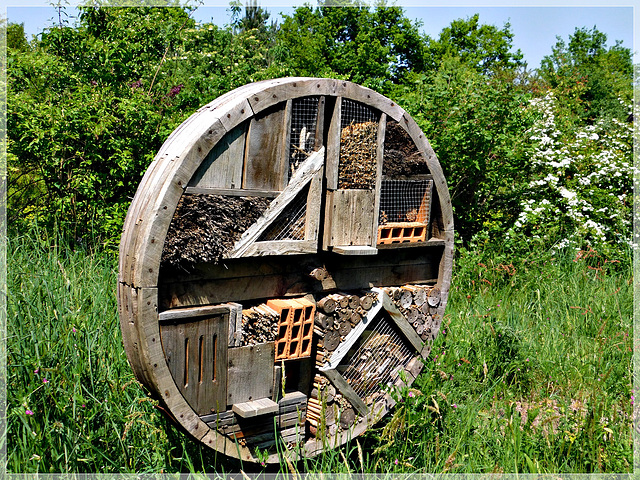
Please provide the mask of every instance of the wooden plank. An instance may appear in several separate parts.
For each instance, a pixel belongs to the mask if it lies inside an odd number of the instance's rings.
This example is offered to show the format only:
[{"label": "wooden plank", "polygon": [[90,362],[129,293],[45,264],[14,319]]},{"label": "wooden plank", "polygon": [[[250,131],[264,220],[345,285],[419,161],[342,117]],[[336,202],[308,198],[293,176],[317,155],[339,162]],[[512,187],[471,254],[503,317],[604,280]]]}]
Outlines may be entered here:
[{"label": "wooden plank", "polygon": [[285,112],[284,103],[263,111],[250,120],[247,136],[242,184],[242,188],[249,189],[276,190],[283,190],[288,181],[288,173],[285,168],[283,154],[284,128]]},{"label": "wooden plank", "polygon": [[232,301],[241,302],[248,299],[265,298],[276,298],[291,295],[303,295],[311,292],[322,293],[322,285],[306,273],[311,271],[315,266],[325,264],[328,271],[333,273],[332,278],[337,288],[345,290],[367,289],[371,286],[403,285],[408,283],[427,284],[435,283],[438,277],[438,269],[442,256],[442,249],[426,249],[379,250],[376,256],[347,256],[328,254],[319,258],[305,256],[268,258],[263,256],[259,264],[257,259],[247,259],[238,264],[219,265],[189,279],[175,276],[160,284],[160,300],[162,308],[178,308],[186,306],[216,304]]},{"label": "wooden plank", "polygon": [[317,241],[299,240],[280,240],[278,241],[266,241],[256,242],[247,247],[242,255],[249,257],[279,255],[289,255],[312,254],[317,252]]},{"label": "wooden plank", "polygon": [[329,233],[327,246],[333,246],[356,245],[373,246],[374,204],[374,191],[359,189],[341,189],[327,192],[327,206],[325,218],[330,217]]},{"label": "wooden plank", "polygon": [[233,404],[232,410],[241,417],[245,418],[249,418],[278,412],[278,404],[269,398],[264,398],[247,402]]},{"label": "wooden plank", "polygon": [[285,394],[278,402],[278,404],[281,408],[289,405],[302,404],[306,404],[307,399],[307,395],[299,391],[293,391]]},{"label": "wooden plank", "polygon": [[242,179],[245,144],[247,126],[246,122],[234,128],[223,137],[213,148],[205,158],[189,182],[188,187],[193,188],[214,188],[231,189],[240,188],[242,184]]},{"label": "wooden plank", "polygon": [[[167,363],[178,388],[185,399],[198,415],[202,415],[215,411],[225,410],[227,397],[226,388],[227,381],[226,376],[228,333],[228,307],[225,313],[215,313],[204,319],[174,324],[165,324],[161,326],[161,337]],[[178,317],[182,320],[186,317]]]},{"label": "wooden plank", "polygon": [[324,157],[324,148],[308,157],[300,166],[280,195],[271,204],[260,218],[248,229],[243,234],[240,240],[235,244],[234,248],[228,255],[229,258],[237,258],[243,256],[251,244],[255,242],[259,237],[278,216],[295,198],[299,191],[307,185],[318,171],[322,168]]},{"label": "wooden plank", "polygon": [[271,397],[273,393],[273,386],[275,350],[275,342],[269,342],[261,344],[229,349],[228,362],[227,405],[232,405],[236,403],[241,403],[258,399]]},{"label": "wooden plank", "polygon": [[287,78],[281,79],[274,85],[262,89],[249,97],[249,101],[254,111],[258,112],[284,101],[288,99],[292,99],[307,96],[320,95],[331,96],[335,95],[337,80],[324,78],[297,77],[299,78]]},{"label": "wooden plank", "polygon": [[375,244],[377,240],[379,214],[380,210],[381,192],[382,174],[384,157],[384,143],[386,131],[386,121],[387,117],[385,113],[382,113],[379,120],[378,129],[376,137],[377,141],[376,150],[376,174],[374,192],[374,201],[372,235]]},{"label": "wooden plank", "polygon": [[254,197],[275,198],[282,192],[280,191],[254,190],[250,189],[232,188],[227,189],[225,188],[216,188],[194,187],[187,187],[184,193],[191,194],[218,195],[229,196]]},{"label": "wooden plank", "polygon": [[290,172],[290,167],[289,148],[291,140],[291,123],[293,107],[292,106],[292,100],[288,99],[285,103],[282,136],[282,145],[280,149],[280,154],[282,157],[282,162],[285,174],[285,183],[288,183]]},{"label": "wooden plank", "polygon": [[320,149],[323,145],[324,140],[325,120],[326,98],[325,96],[320,96],[318,104],[318,110],[316,122],[315,143],[313,149],[316,151]]},{"label": "wooden plank", "polygon": [[[228,301],[240,302],[252,299],[282,297],[303,295],[311,292],[320,293],[324,291],[321,284],[307,276],[299,273],[275,274],[260,276],[258,282],[255,278],[243,277],[197,281],[181,284],[173,284],[161,285],[161,304],[163,308],[176,308]],[[437,279],[437,266],[430,262],[396,266],[392,268],[379,266],[346,268],[334,274],[333,279],[338,290],[353,290],[364,289],[375,286],[401,285],[406,283],[427,284],[434,283]],[[352,256],[338,256],[342,259],[355,258]],[[365,258],[375,258],[373,255]]]},{"label": "wooden plank", "polygon": [[242,334],[242,305],[237,303],[229,303],[225,305],[229,306],[229,329],[228,346],[231,347],[240,345]]},{"label": "wooden plank", "polygon": [[392,100],[370,89],[354,83],[342,80],[337,82],[336,94],[358,101],[385,113],[394,120],[399,121],[406,112]]},{"label": "wooden plank", "polygon": [[283,387],[282,386],[282,367],[277,364],[274,368],[274,378],[272,398],[273,400],[278,402],[281,400]]},{"label": "wooden plank", "polygon": [[309,191],[307,197],[305,236],[305,240],[314,242],[317,246],[320,222],[323,188],[322,189],[323,173],[320,169],[313,177],[309,185]]},{"label": "wooden plank", "polygon": [[330,369],[322,372],[351,404],[352,404],[361,415],[367,415],[367,407],[363,400],[356,394],[344,378],[334,369]]},{"label": "wooden plank", "polygon": [[326,188],[329,190],[336,190],[338,181],[338,172],[341,126],[341,111],[342,97],[336,97],[328,132],[327,143],[326,147],[327,153],[325,173],[326,181]]},{"label": "wooden plank", "polygon": [[193,307],[177,309],[160,312],[158,316],[160,322],[163,323],[183,321],[192,322],[198,317],[208,316],[222,314],[229,314],[229,305],[207,305],[205,306]]},{"label": "wooden plank", "polygon": [[373,247],[366,246],[346,245],[337,245],[332,247],[332,252],[342,255],[377,255],[377,249]]},{"label": "wooden plank", "polygon": [[382,299],[382,306],[389,314],[392,319],[406,338],[418,352],[422,352],[424,347],[424,343],[416,333],[412,326],[405,318],[396,306],[395,304],[384,291],[374,288],[374,291],[378,291]]},{"label": "wooden plank", "polygon": [[373,227],[376,222],[377,211],[375,209],[375,192],[371,190],[351,190],[352,201],[351,199],[352,209],[351,216],[352,222],[351,231],[353,232],[353,236],[349,244],[370,246],[374,247],[377,239],[377,226],[375,236],[373,234]]},{"label": "wooden plank", "polygon": [[[311,255],[293,258],[264,258],[260,259],[244,258],[222,260],[221,264],[200,264],[188,273],[178,270],[169,271],[161,278],[162,284],[185,283],[196,281],[217,280],[244,277],[251,277],[255,279],[255,275],[290,274],[300,273],[305,276],[316,268],[322,267],[330,274],[343,268],[351,269],[356,268],[385,267],[390,268],[396,266],[429,263],[439,264],[443,250],[442,245],[436,245],[432,248],[403,249],[399,251],[380,250],[376,256],[362,257],[355,256],[346,258],[329,252],[322,252],[317,255]],[[406,283],[416,283],[410,281]]]}]

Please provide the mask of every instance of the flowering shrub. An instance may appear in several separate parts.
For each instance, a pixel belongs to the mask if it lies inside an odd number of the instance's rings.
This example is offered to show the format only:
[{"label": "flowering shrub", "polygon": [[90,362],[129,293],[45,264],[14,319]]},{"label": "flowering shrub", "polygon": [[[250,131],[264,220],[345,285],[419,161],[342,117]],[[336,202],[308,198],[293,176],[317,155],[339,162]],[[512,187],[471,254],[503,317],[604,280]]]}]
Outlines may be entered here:
[{"label": "flowering shrub", "polygon": [[622,122],[615,118],[601,119],[590,125],[579,127],[568,133],[561,132],[556,123],[559,107],[551,91],[546,96],[531,101],[529,107],[540,112],[540,118],[528,133],[535,146],[531,161],[535,171],[520,202],[521,211],[513,226],[506,234],[512,241],[523,241],[543,244],[558,250],[569,247],[579,249],[589,245],[605,253],[613,253],[631,244],[632,223],[633,148],[633,124]]}]

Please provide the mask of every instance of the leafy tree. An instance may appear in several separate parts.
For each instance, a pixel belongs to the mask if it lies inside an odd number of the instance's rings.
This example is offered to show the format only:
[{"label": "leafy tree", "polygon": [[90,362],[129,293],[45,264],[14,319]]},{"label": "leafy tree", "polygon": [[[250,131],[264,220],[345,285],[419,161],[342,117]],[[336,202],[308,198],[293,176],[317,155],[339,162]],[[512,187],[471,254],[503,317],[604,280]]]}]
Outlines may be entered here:
[{"label": "leafy tree", "polygon": [[8,103],[8,127],[9,209],[12,225],[17,226],[37,220],[51,227],[61,228],[74,240],[91,238],[110,245],[117,244],[126,211],[144,172],[162,143],[181,121],[202,105],[232,89],[250,82],[283,74],[281,67],[270,58],[269,32],[250,28],[234,35],[231,28],[222,29],[210,24],[197,27],[186,8],[89,8],[81,9],[80,21],[76,27],[60,26],[46,30],[27,52],[9,48]]},{"label": "leafy tree", "polygon": [[429,40],[425,53],[425,62],[429,69],[437,69],[446,58],[459,58],[462,63],[471,67],[482,74],[489,75],[501,70],[514,70],[527,66],[523,61],[523,56],[519,49],[515,52],[511,51],[513,47],[513,34],[510,29],[510,24],[506,23],[501,30],[492,25],[480,24],[479,15],[476,14],[466,20],[460,19],[453,21],[450,26],[444,28],[440,34],[437,40]]},{"label": "leafy tree", "polygon": [[287,54],[286,62],[292,72],[305,76],[337,76],[381,90],[388,88],[390,83],[399,83],[410,70],[423,68],[423,45],[418,26],[405,17],[402,8],[379,5],[373,9],[364,5],[348,3],[348,6],[339,7],[321,6],[314,8],[307,6],[298,8],[291,17],[286,15],[278,33],[278,41]]},{"label": "leafy tree", "polygon": [[24,24],[22,23],[19,24],[15,23],[8,23],[6,33],[7,48],[16,51],[25,51],[29,49],[29,44],[26,37],[24,30]]},{"label": "leafy tree", "polygon": [[568,44],[559,37],[550,55],[544,57],[538,73],[554,91],[560,104],[565,105],[566,113],[577,121],[593,124],[598,117],[613,117],[626,120],[627,112],[624,104],[632,98],[632,87],[633,69],[630,49],[624,47],[618,40],[614,46],[606,48],[607,36],[595,28],[589,29],[582,27],[575,30],[574,34],[569,36]]},{"label": "leafy tree", "polygon": [[456,232],[466,243],[482,231],[494,238],[500,238],[513,223],[519,212],[519,196],[527,187],[526,179],[532,170],[529,161],[531,142],[523,135],[533,124],[535,114],[525,108],[531,95],[525,83],[513,72],[503,72],[487,77],[457,57],[450,57],[442,61],[440,69],[430,75],[414,74],[411,81],[394,92],[394,99],[406,109],[418,123],[436,152],[444,170],[451,196],[456,219]]}]

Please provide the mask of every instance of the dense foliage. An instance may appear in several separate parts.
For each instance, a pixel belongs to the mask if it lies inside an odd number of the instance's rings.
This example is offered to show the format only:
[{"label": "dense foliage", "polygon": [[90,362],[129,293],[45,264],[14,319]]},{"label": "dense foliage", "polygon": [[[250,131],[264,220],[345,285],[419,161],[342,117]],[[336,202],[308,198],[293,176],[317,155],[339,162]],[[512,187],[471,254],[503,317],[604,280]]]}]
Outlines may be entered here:
[{"label": "dense foliage", "polygon": [[[402,8],[356,4],[340,8],[303,6],[284,18],[282,24],[267,23],[270,15],[253,1],[243,11],[238,2],[231,4],[232,22],[226,27],[195,23],[188,8],[82,8],[76,26],[61,22],[27,43],[20,25],[8,26],[8,122],[9,220],[16,231],[37,220],[44,227],[61,229],[70,241],[116,246],[126,209],[147,166],[168,134],[195,110],[225,92],[252,81],[290,75],[323,76],[348,79],[380,91],[408,110],[425,132],[442,162],[452,195],[459,237],[464,244],[492,241],[517,251],[535,239],[541,247],[603,245],[612,253],[630,242],[630,209],[632,64],[630,50],[619,43],[607,48],[607,37],[596,29],[577,29],[567,42],[560,38],[538,70],[528,72],[521,53],[513,50],[513,34],[508,23],[501,28],[482,24],[478,15],[453,21],[436,39],[420,34],[420,24],[407,18]],[[579,222],[571,201],[581,203]]]}]

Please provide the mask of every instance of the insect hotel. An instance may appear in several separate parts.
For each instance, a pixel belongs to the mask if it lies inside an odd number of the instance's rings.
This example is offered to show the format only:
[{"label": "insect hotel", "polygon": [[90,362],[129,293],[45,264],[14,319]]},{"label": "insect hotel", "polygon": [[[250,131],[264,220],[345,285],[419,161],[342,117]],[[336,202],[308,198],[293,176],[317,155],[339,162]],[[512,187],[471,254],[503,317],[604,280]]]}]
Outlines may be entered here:
[{"label": "insect hotel", "polygon": [[118,299],[124,345],[136,377],[162,404],[167,414],[197,441],[228,456],[254,462],[268,454],[268,462],[278,462],[277,443],[292,458],[311,457],[360,435],[393,408],[392,389],[412,383],[422,368],[441,325],[450,286],[453,245],[453,225],[450,199],[442,169],[429,143],[412,118],[393,101],[357,84],[333,79],[285,78],[250,84],[225,94],[197,111],[170,135],[146,172],[126,217],[120,248]]}]

